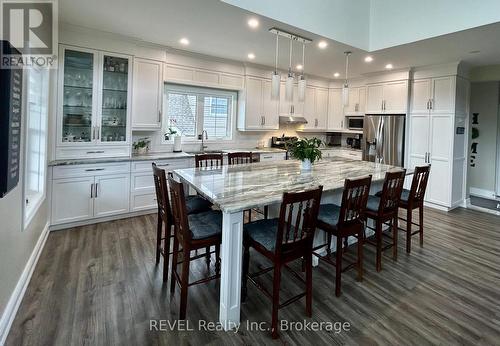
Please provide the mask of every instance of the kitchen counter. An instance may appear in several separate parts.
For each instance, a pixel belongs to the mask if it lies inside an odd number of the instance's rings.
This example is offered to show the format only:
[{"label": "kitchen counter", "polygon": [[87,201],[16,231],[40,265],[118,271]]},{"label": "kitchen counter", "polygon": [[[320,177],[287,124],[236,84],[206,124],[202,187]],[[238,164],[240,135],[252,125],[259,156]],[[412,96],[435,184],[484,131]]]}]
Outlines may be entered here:
[{"label": "kitchen counter", "polygon": [[[91,158],[79,159],[70,159],[56,160],[49,162],[49,166],[77,165],[80,164],[94,164],[120,162],[141,161],[155,160],[172,159],[178,159],[194,157],[195,153],[183,152],[152,152],[154,153],[140,154],[134,154],[130,157]],[[220,151],[224,154],[235,152],[250,152],[258,154],[263,153],[276,153],[285,152],[285,150],[277,148],[248,148],[244,149],[221,149]]]}]

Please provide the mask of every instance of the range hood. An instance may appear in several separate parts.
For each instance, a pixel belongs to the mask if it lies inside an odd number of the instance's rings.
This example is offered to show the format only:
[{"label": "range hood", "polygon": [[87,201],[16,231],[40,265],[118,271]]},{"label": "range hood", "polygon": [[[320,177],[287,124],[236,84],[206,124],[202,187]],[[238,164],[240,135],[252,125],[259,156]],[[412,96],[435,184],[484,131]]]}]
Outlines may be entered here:
[{"label": "range hood", "polygon": [[279,123],[282,124],[306,124],[308,123],[306,119],[302,116],[289,115],[287,116],[279,116]]}]

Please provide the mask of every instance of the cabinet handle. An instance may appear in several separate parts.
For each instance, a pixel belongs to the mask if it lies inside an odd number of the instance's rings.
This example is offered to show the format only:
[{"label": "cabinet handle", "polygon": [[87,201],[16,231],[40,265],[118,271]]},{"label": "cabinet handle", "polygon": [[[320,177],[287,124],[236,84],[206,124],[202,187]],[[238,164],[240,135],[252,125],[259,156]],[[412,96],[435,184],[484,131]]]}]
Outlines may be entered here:
[{"label": "cabinet handle", "polygon": [[357,113],[359,109],[359,105],[357,102],[355,105],[355,110]]},{"label": "cabinet handle", "polygon": [[97,168],[93,169],[85,169],[85,171],[91,172],[98,171],[102,171],[105,169],[103,168]]},{"label": "cabinet handle", "polygon": [[344,128],[344,122],[342,119],[341,124],[341,128]]},{"label": "cabinet handle", "polygon": [[95,183],[95,198],[99,197],[98,196],[98,183]]},{"label": "cabinet handle", "polygon": [[266,118],[267,117],[263,116],[263,125],[267,124],[266,123]]},{"label": "cabinet handle", "polygon": [[263,156],[263,158],[267,159],[272,158],[272,156]]},{"label": "cabinet handle", "polygon": [[293,116],[294,112],[294,105],[291,105],[291,113]]},{"label": "cabinet handle", "polygon": [[316,117],[315,122],[315,127],[318,127],[318,120]]},{"label": "cabinet handle", "polygon": [[96,126],[96,131],[97,129],[96,134],[96,139],[99,140],[100,138],[100,126]]},{"label": "cabinet handle", "polygon": [[429,104],[431,111],[433,108],[433,104],[434,100],[432,99],[429,100]]},{"label": "cabinet handle", "polygon": [[88,151],[85,153],[89,154],[104,153],[104,150],[100,150],[96,151]]},{"label": "cabinet handle", "polygon": [[167,163],[164,164],[157,164],[157,167],[165,167],[171,165]]},{"label": "cabinet handle", "polygon": [[158,113],[158,123],[162,122],[161,121],[161,110],[159,110]]},{"label": "cabinet handle", "polygon": [[93,198],[93,193],[94,185],[92,182],[91,186],[91,190],[90,188],[91,194],[90,198]]}]

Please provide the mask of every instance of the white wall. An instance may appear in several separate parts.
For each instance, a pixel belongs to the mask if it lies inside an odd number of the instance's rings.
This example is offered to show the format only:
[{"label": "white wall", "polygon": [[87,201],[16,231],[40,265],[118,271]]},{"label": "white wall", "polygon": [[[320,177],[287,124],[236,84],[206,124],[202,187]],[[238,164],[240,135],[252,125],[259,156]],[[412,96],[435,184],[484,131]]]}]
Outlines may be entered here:
[{"label": "white wall", "polygon": [[471,194],[473,194],[481,191],[493,193],[495,189],[497,153],[497,132],[499,112],[499,95],[500,89],[499,82],[471,83],[471,124],[473,113],[479,113],[479,125],[470,125],[479,129],[479,138],[471,140],[478,143],[477,152],[475,162],[475,167],[469,167],[468,182]]},{"label": "white wall", "polygon": [[492,23],[500,21],[500,0],[482,0],[478,1],[462,0],[371,0],[369,45],[371,51],[408,43]]},{"label": "white wall", "polygon": [[247,10],[314,33],[320,35],[327,37],[339,42],[363,49],[368,50],[369,46],[369,28],[370,0],[310,0],[306,1],[300,0],[223,0],[225,2]]}]

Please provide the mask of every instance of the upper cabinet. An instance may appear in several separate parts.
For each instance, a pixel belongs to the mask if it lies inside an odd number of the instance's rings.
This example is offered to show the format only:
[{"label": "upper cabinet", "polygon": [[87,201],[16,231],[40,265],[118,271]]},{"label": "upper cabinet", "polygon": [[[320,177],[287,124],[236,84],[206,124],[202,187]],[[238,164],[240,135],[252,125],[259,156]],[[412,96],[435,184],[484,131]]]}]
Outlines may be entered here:
[{"label": "upper cabinet", "polygon": [[130,101],[131,73],[130,75],[131,60],[129,56],[87,49],[61,46],[60,51],[61,60],[59,74],[56,158],[65,158],[93,156],[113,156],[128,155],[130,140]]},{"label": "upper cabinet", "polygon": [[329,89],[328,96],[328,114],[327,127],[328,131],[340,131],[344,129],[344,117],[342,97],[342,89]]},{"label": "upper cabinet", "polygon": [[411,109],[412,114],[426,114],[430,113],[435,114],[450,114],[455,112],[455,78],[450,76],[443,77],[413,80],[412,86]]},{"label": "upper cabinet", "polygon": [[132,106],[132,128],[135,130],[156,130],[161,127],[162,103],[163,83],[162,62],[139,58],[134,58],[134,65],[133,101]]},{"label": "upper cabinet", "polygon": [[396,81],[394,82],[389,82],[380,84],[368,85],[366,89],[366,107],[365,114],[406,114],[407,110],[408,96],[408,85],[407,81]]},{"label": "upper cabinet", "polygon": [[280,88],[279,111],[279,115],[286,116],[293,115],[300,116],[304,116],[304,110],[305,102],[300,102],[298,96],[298,86],[294,84],[293,91],[293,100],[286,100],[286,86],[285,82],[282,82]]},{"label": "upper cabinet", "polygon": [[240,101],[240,107],[238,117],[238,130],[243,131],[260,131],[275,130],[279,128],[278,101],[271,98],[271,81],[263,78],[251,77],[246,77],[245,82],[245,90]]},{"label": "upper cabinet", "polygon": [[349,102],[347,106],[345,106],[344,113],[346,115],[352,115],[361,116],[365,114],[366,96],[366,87],[350,87],[349,90]]},{"label": "upper cabinet", "polygon": [[327,89],[312,87],[310,86],[306,88],[305,99],[303,105],[303,115],[306,119],[308,123],[303,126],[300,130],[305,131],[327,131],[328,107],[328,91]]}]

